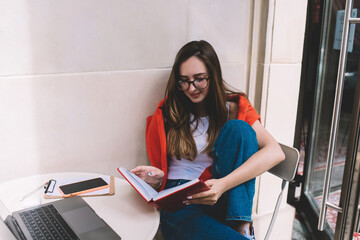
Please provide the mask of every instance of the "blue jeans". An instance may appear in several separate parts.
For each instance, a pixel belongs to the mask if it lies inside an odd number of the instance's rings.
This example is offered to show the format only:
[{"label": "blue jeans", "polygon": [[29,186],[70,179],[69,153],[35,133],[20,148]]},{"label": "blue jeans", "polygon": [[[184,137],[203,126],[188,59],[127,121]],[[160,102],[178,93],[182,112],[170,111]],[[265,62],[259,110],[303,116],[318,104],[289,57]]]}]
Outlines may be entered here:
[{"label": "blue jeans", "polygon": [[[248,239],[231,228],[231,224],[238,220],[251,221],[251,215],[253,200],[255,189],[255,179],[252,179],[224,193],[223,195],[214,206],[202,205],[190,205],[176,212],[171,213],[161,210],[160,220],[161,222],[160,226],[165,239],[179,240],[190,239],[198,240],[205,239],[210,240],[225,239],[229,240],[234,239]],[[251,156],[258,151],[258,144],[255,132],[250,125],[243,121],[239,120],[230,120],[222,128],[217,138],[213,148],[213,178],[217,179],[226,176],[242,164]],[[178,179],[180,180],[167,180],[166,187],[167,188],[182,184],[189,180]]]}]

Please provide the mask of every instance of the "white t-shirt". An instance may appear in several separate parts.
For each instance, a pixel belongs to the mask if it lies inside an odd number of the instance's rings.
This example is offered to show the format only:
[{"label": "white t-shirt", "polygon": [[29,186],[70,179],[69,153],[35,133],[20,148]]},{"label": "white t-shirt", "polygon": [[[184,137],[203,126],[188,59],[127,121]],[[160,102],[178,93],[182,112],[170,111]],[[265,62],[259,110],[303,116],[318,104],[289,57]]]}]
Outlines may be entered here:
[{"label": "white t-shirt", "polygon": [[[198,125],[196,129],[193,134],[193,137],[197,147],[198,153],[196,159],[192,161],[187,159],[181,158],[179,161],[176,157],[172,157],[169,162],[168,175],[168,179],[184,179],[191,180],[197,178],[202,174],[205,169],[213,163],[213,159],[206,154],[201,152],[204,150],[207,145],[207,130],[209,125],[209,121],[208,117],[200,117],[198,121]],[[193,122],[190,126],[192,130],[196,127],[196,122]],[[195,117],[191,114],[191,121]]]},{"label": "white t-shirt", "polygon": [[[199,177],[204,171],[208,167],[213,163],[213,158],[204,153],[200,153],[207,147],[207,132],[209,125],[209,120],[208,116],[204,117],[200,117],[198,121],[198,125],[196,130],[194,131],[193,136],[195,142],[197,147],[198,153],[196,159],[193,161],[186,159],[182,158],[179,160],[174,156],[169,160],[168,175],[168,179],[181,179],[192,180]],[[193,122],[190,126],[192,130],[196,127],[196,122]],[[226,106],[229,113],[230,102],[226,102]],[[194,117],[191,113],[190,118],[191,122],[194,118]]]}]

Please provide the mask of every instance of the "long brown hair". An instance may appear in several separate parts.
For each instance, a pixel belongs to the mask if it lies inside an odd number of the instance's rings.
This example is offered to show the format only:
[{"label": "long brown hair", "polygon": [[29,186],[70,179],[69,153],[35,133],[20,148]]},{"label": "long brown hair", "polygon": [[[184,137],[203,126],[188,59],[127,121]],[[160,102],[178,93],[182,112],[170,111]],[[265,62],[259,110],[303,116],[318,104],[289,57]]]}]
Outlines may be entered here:
[{"label": "long brown hair", "polygon": [[197,155],[197,150],[195,142],[193,138],[193,133],[190,125],[191,123],[190,112],[196,117],[192,120],[197,122],[198,118],[195,108],[195,105],[177,86],[180,74],[179,71],[181,64],[194,55],[203,62],[207,68],[209,79],[209,91],[205,100],[205,109],[209,119],[209,127],[207,131],[207,136],[208,144],[202,152],[211,156],[211,152],[217,136],[221,129],[228,119],[228,111],[226,106],[227,96],[234,93],[226,87],[223,79],[219,60],[215,51],[208,42],[202,40],[200,41],[193,41],[188,43],[181,48],[176,56],[168,82],[165,93],[165,102],[163,112],[166,133],[167,145],[167,152],[169,156],[175,156],[178,160],[182,157],[193,161]]}]

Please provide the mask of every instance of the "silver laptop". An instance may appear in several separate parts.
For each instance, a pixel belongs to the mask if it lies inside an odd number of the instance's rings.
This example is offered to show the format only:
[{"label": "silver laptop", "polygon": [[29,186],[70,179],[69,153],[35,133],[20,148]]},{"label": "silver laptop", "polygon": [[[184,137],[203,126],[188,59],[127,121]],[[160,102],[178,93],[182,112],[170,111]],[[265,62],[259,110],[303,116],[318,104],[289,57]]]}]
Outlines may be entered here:
[{"label": "silver laptop", "polygon": [[38,239],[69,239],[92,240],[105,239],[103,240],[121,239],[94,211],[81,197],[71,197],[73,198],[64,199],[34,207],[14,212],[13,214],[6,217],[5,222],[0,221],[0,239],[15,239],[19,240]]}]

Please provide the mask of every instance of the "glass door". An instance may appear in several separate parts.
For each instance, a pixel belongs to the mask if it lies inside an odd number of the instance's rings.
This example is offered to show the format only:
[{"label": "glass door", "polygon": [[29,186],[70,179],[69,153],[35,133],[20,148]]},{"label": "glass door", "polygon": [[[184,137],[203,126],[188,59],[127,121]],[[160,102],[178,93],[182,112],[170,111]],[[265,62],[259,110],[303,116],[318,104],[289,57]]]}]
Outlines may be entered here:
[{"label": "glass door", "polygon": [[[346,222],[351,221],[355,227],[358,217],[358,198],[359,192],[356,171],[356,163],[360,158],[357,154],[359,133],[357,127],[359,123],[357,106],[360,101],[360,96],[356,90],[359,86],[360,29],[359,25],[351,24],[349,28],[348,40],[346,42],[347,53],[343,68],[343,74],[342,84],[338,85],[339,77],[339,63],[341,56],[343,24],[344,20],[346,3],[352,0],[311,0],[309,5],[306,40],[304,50],[301,91],[296,138],[295,142],[300,151],[302,158],[297,178],[297,183],[292,186],[301,186],[301,192],[298,197],[294,191],[289,190],[290,202],[295,204],[298,214],[309,224],[314,239],[348,239],[339,236],[344,236]],[[351,18],[357,18],[359,14],[360,1],[356,0],[351,13]],[[320,230],[319,217],[322,208],[326,215],[322,230]],[[353,230],[347,230],[348,233],[356,231],[354,226]],[[331,177],[326,177],[326,173],[330,173]],[[324,190],[329,190],[325,195]],[[339,108],[333,108],[338,104]],[[322,204],[325,200],[325,208]],[[349,207],[350,202],[354,204]],[[330,160],[331,165],[327,165]]]},{"label": "glass door", "polygon": [[349,136],[349,145],[348,143],[346,162],[344,172],[343,181],[339,206],[340,206],[342,211],[339,212],[336,224],[334,238],[337,239],[360,239],[359,219],[360,201],[359,203],[360,183],[360,100],[360,82],[358,77],[355,93],[355,99],[359,99],[354,104],[353,113],[353,117],[352,121],[356,124],[352,124]]}]

